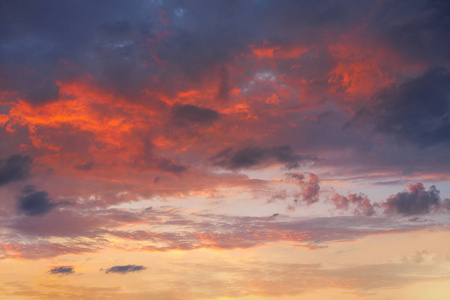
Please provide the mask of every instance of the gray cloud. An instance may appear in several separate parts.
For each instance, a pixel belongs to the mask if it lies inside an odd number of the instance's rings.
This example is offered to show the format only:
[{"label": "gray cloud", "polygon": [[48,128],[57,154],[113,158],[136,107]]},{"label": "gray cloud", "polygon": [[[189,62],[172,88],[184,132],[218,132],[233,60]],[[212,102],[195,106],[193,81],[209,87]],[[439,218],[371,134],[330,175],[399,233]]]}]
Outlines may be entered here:
[{"label": "gray cloud", "polygon": [[140,265],[125,265],[123,266],[114,266],[110,268],[106,269],[105,273],[107,274],[112,273],[124,274],[128,273],[141,271],[146,269],[144,266]]},{"label": "gray cloud", "polygon": [[441,203],[440,193],[435,186],[431,186],[427,192],[424,186],[422,183],[417,183],[409,186],[408,191],[404,191],[391,196],[381,205],[385,208],[385,212],[389,214],[396,213],[394,214],[409,215],[426,214],[439,207]]},{"label": "gray cloud", "polygon": [[216,111],[211,109],[199,107],[194,105],[174,105],[172,109],[172,114],[173,120],[176,124],[180,126],[184,126],[194,124],[204,125],[208,125],[216,121],[220,118],[220,114]]},{"label": "gray cloud", "polygon": [[54,267],[48,271],[52,274],[57,275],[67,275],[75,273],[74,267],[68,266],[61,266],[59,267]]},{"label": "gray cloud", "polygon": [[8,159],[0,161],[0,186],[11,182],[24,180],[28,178],[31,166],[32,160],[29,156],[13,155],[8,158]]},{"label": "gray cloud", "polygon": [[57,205],[50,202],[50,199],[48,197],[48,193],[44,191],[37,191],[26,195],[19,198],[18,209],[26,215],[30,216],[34,216],[43,215],[47,213],[53,209]]},{"label": "gray cloud", "polygon": [[364,112],[360,117],[367,116],[376,124],[378,130],[384,133],[392,134],[399,138],[413,143],[423,147],[431,146],[440,143],[450,144],[450,111],[450,73],[445,68],[438,68],[429,70],[421,76],[384,90],[375,97],[375,106]]},{"label": "gray cloud", "polygon": [[434,65],[439,65],[446,61],[450,58],[450,45],[448,41],[450,29],[450,22],[447,17],[450,13],[450,5],[448,1],[442,0],[412,0],[407,3],[400,1],[389,2],[389,5],[379,5],[374,12],[374,18],[370,25],[372,31],[382,42],[387,44],[400,53],[406,58],[411,61],[418,61],[430,63]]},{"label": "gray cloud", "polygon": [[300,161],[307,160],[312,158],[295,154],[294,150],[288,144],[283,146],[277,146],[269,148],[257,147],[249,147],[236,151],[234,151],[231,147],[223,150],[212,158],[215,165],[228,169],[233,170],[255,168],[266,166],[275,163],[283,163],[288,169],[298,167]]}]

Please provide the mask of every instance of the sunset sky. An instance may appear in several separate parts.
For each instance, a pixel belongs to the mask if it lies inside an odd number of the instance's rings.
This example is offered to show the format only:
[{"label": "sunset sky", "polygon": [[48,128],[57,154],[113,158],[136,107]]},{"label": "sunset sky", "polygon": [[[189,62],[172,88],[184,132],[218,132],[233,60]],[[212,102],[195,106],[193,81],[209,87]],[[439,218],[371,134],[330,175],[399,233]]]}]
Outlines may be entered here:
[{"label": "sunset sky", "polygon": [[87,299],[178,300],[232,299],[253,300],[352,300],[445,300],[450,296],[450,1],[444,0],[297,0],[170,1],[166,0],[0,0],[0,299]]}]

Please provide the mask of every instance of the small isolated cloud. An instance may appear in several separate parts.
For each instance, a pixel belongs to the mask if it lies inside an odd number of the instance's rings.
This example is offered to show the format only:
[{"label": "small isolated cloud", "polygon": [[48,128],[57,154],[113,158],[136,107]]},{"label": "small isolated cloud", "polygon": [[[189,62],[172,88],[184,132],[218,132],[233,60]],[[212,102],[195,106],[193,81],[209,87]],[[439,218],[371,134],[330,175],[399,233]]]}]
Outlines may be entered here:
[{"label": "small isolated cloud", "polygon": [[29,216],[34,216],[43,215],[47,213],[53,209],[57,205],[50,202],[50,199],[48,197],[48,193],[44,191],[36,191],[38,192],[33,192],[26,195],[20,198],[19,199],[18,207],[20,211]]},{"label": "small isolated cloud", "polygon": [[32,161],[31,157],[27,156],[15,155],[11,155],[8,159],[0,161],[0,186],[11,182],[24,180],[28,178]]},{"label": "small isolated cloud", "polygon": [[175,105],[172,109],[172,116],[173,120],[177,125],[182,126],[197,124],[202,125],[209,125],[216,121],[220,118],[220,114],[214,110],[193,105]]},{"label": "small isolated cloud", "polygon": [[290,176],[298,180],[298,183],[300,187],[301,191],[301,195],[302,201],[309,205],[318,201],[319,199],[320,186],[319,181],[320,183],[318,176],[312,173],[311,173],[306,176],[303,174],[290,174]]},{"label": "small isolated cloud", "polygon": [[256,147],[249,147],[236,151],[231,148],[228,148],[223,150],[212,158],[215,165],[220,166],[227,169],[234,170],[256,168],[266,166],[275,163],[283,163],[288,169],[298,167],[300,161],[305,160],[310,158],[295,154],[291,146],[287,145],[277,146],[268,148]]},{"label": "small isolated cloud", "polygon": [[75,273],[74,267],[68,266],[61,266],[59,267],[54,267],[48,271],[52,274],[57,275],[67,275]]},{"label": "small isolated cloud", "polygon": [[375,213],[374,205],[371,202],[369,198],[365,195],[361,193],[357,194],[348,193],[347,197],[336,193],[332,196],[331,200],[335,206],[336,209],[343,210],[348,210],[350,206],[355,207],[353,211],[355,215],[370,216],[374,215]]},{"label": "small isolated cloud", "polygon": [[385,209],[385,212],[389,214],[413,215],[422,214],[426,214],[435,209],[439,208],[441,204],[440,193],[435,186],[431,186],[428,191],[427,191],[422,183],[418,183],[409,185],[408,190],[390,196],[382,205]]},{"label": "small isolated cloud", "polygon": [[124,274],[132,272],[136,272],[141,271],[146,269],[144,266],[140,265],[126,265],[122,266],[114,266],[110,268],[106,269],[105,273],[107,274],[112,273]]}]

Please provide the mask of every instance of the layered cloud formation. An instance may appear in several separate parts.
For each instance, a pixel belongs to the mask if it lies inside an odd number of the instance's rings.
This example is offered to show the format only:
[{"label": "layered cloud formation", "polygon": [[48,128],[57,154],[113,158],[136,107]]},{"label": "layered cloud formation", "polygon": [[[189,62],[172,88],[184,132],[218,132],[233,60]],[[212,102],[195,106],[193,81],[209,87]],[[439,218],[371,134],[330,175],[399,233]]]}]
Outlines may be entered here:
[{"label": "layered cloud formation", "polygon": [[[390,247],[389,237],[413,233],[424,237],[428,231],[448,233],[450,202],[450,82],[449,3],[437,0],[387,1],[166,1],[39,1],[5,0],[0,2],[0,146],[0,257],[5,264],[20,259],[33,266],[44,260],[51,262],[39,271],[62,281],[69,277],[88,289],[92,299],[105,292],[102,280],[138,280],[171,266],[178,252],[195,259],[198,253],[218,253],[216,258],[197,262],[200,271],[210,275],[207,288],[199,280],[184,286],[176,275],[166,277],[150,291],[142,289],[134,294],[124,289],[108,289],[110,298],[163,299],[209,299],[223,297],[291,297],[328,286],[340,289],[349,295],[375,296],[386,287],[401,287],[431,279],[450,280],[434,262],[444,263],[447,255],[436,238],[430,248],[412,248],[401,254],[405,261],[392,263],[389,257],[373,255],[355,266],[334,264],[348,252],[357,253],[358,247],[342,249],[340,245],[361,245],[375,239]],[[30,277],[27,283],[19,280],[0,290],[7,297],[30,295],[51,299],[62,293],[69,298],[79,297],[69,285],[38,287]],[[327,254],[314,258],[314,264],[294,258],[280,262],[284,250]],[[185,262],[174,265],[187,274],[197,274],[196,265]],[[277,281],[262,268],[278,273],[289,272],[297,275]],[[265,259],[264,249],[271,249],[261,268],[252,265],[250,257]],[[244,281],[233,280],[227,265],[233,266]],[[218,258],[239,253],[219,268]],[[148,262],[149,257],[158,257],[162,264]],[[303,274],[312,279],[297,285]],[[410,261],[428,262],[429,269]],[[227,279],[237,288],[226,288]],[[178,293],[177,285],[187,293]]]}]

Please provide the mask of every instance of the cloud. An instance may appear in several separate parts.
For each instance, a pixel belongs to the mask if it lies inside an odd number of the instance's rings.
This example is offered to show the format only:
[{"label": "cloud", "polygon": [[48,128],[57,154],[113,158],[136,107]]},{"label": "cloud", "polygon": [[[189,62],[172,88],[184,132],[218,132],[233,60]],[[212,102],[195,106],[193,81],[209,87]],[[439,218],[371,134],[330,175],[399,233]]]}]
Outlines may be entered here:
[{"label": "cloud", "polygon": [[156,166],[159,170],[168,172],[176,174],[179,174],[185,172],[188,168],[189,167],[179,164],[178,164],[169,159],[162,157],[156,157],[158,158],[154,158],[156,165]]},{"label": "cloud", "polygon": [[75,165],[74,168],[78,170],[89,171],[93,168],[94,164],[94,162],[93,161],[89,161],[87,162]]},{"label": "cloud", "polygon": [[375,17],[371,25],[373,31],[377,37],[381,39],[381,42],[387,44],[398,52],[404,57],[411,61],[417,62],[424,62],[434,65],[442,64],[450,59],[450,46],[447,40],[450,24],[447,17],[450,13],[450,6],[448,1],[434,0],[424,1],[414,1],[414,5],[406,6],[401,1],[378,7],[374,15]]},{"label": "cloud", "polygon": [[112,273],[124,274],[128,273],[141,271],[146,269],[144,266],[140,265],[125,265],[123,266],[114,266],[110,268],[106,269],[105,273],[107,274]]},{"label": "cloud", "polygon": [[218,92],[217,99],[222,100],[220,101],[225,101],[229,99],[230,85],[229,71],[226,67],[222,67],[219,74],[220,76],[220,87]]},{"label": "cloud", "polygon": [[[285,215],[275,214],[263,217],[231,216],[200,212],[192,213],[169,207],[156,209],[149,208],[129,211],[118,209],[102,209],[98,207],[88,211],[76,210],[72,208],[57,211],[39,218],[32,218],[12,216],[10,221],[3,219],[0,225],[11,230],[19,236],[11,236],[9,244],[0,245],[0,258],[16,258],[37,259],[47,257],[53,257],[70,253],[79,253],[96,252],[110,247],[128,251],[152,251],[189,250],[205,248],[216,249],[243,249],[261,246],[280,241],[288,242],[297,247],[304,247],[311,250],[323,248],[328,243],[357,240],[365,236],[401,232],[407,232],[435,227],[431,221],[417,222],[385,216],[374,218],[368,218],[361,216],[349,216],[310,218],[293,218]],[[130,270],[136,270],[133,266],[117,266],[110,272]],[[24,235],[38,239],[39,243],[20,239]],[[65,243],[52,243],[43,241],[53,241],[56,236]]]},{"label": "cloud", "polygon": [[435,186],[431,186],[427,192],[424,186],[421,182],[415,184],[409,185],[408,190],[392,195],[384,202],[382,204],[387,214],[413,215],[422,214],[426,214],[440,207],[441,202],[439,189],[438,191]]},{"label": "cloud", "polygon": [[363,115],[368,116],[376,125],[378,130],[385,133],[394,135],[402,140],[405,140],[423,147],[432,146],[441,143],[450,144],[450,108],[450,74],[447,69],[441,68],[428,69],[429,70],[419,77],[411,79],[399,85],[395,85],[380,92],[375,98],[375,106],[364,113]]},{"label": "cloud", "polygon": [[361,193],[357,194],[348,193],[348,198],[337,193],[332,196],[331,200],[334,204],[336,209],[343,210],[349,210],[350,205],[354,207],[353,211],[355,215],[370,216],[375,215],[375,209],[369,198],[365,195]]},{"label": "cloud", "polygon": [[22,242],[18,243],[12,243],[14,242],[0,244],[0,259],[9,258],[22,259],[39,260],[39,259],[55,257],[68,254],[81,254],[99,251],[101,243],[96,242],[88,243],[80,243],[79,240],[69,241],[62,243],[50,243],[49,241],[42,241],[27,243]]},{"label": "cloud", "polygon": [[13,155],[8,158],[8,159],[0,161],[0,186],[12,182],[19,181],[27,179],[29,177],[32,160],[29,156]]},{"label": "cloud", "polygon": [[319,199],[319,195],[320,189],[319,180],[318,176],[312,173],[310,173],[306,176],[302,174],[290,174],[291,177],[296,178],[301,189],[300,197],[301,196],[302,197],[302,201],[309,205],[318,201]]},{"label": "cloud", "polygon": [[180,126],[184,126],[193,124],[202,125],[209,125],[221,118],[220,115],[217,111],[188,104],[189,105],[174,105],[172,109],[172,114],[173,120],[176,124]]},{"label": "cloud", "polygon": [[59,267],[54,267],[48,271],[52,274],[57,275],[67,275],[75,273],[74,267],[68,266],[61,266]]},{"label": "cloud", "polygon": [[36,188],[35,187],[34,185],[26,185],[22,190],[21,192],[24,194],[28,194],[34,192]]},{"label": "cloud", "polygon": [[19,198],[18,209],[26,215],[31,216],[36,216],[43,215],[47,213],[53,209],[57,205],[50,202],[50,199],[48,197],[48,193],[44,191],[37,191],[26,195]]},{"label": "cloud", "polygon": [[234,151],[231,147],[223,150],[212,158],[215,165],[231,170],[248,169],[262,167],[276,163],[282,163],[289,169],[298,167],[300,161],[310,159],[312,158],[295,154],[291,146],[287,145],[282,146],[277,146],[269,148],[257,147],[249,147],[236,151]]}]

